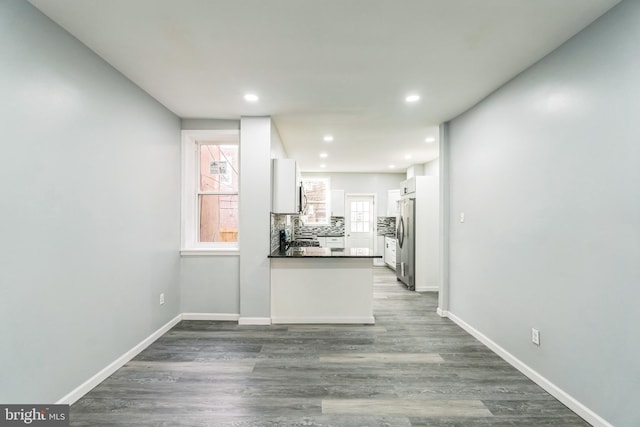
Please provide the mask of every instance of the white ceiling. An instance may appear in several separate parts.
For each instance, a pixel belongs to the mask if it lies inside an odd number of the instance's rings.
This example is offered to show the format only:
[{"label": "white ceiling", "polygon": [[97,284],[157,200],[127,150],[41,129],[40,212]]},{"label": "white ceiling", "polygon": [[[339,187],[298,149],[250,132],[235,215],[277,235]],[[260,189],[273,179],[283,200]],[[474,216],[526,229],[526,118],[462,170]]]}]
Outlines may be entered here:
[{"label": "white ceiling", "polygon": [[[181,118],[238,118],[245,115],[272,115],[289,156],[298,159],[303,171],[402,172],[408,165],[430,161],[438,156],[437,143],[425,143],[426,136],[438,137],[438,124],[455,117],[570,38],[620,0],[103,0],[28,0]],[[250,105],[242,97],[247,91],[257,94],[261,100]],[[408,93],[418,93],[422,100],[410,105],[403,100]],[[335,139],[330,144],[322,141],[324,134],[332,134]],[[319,157],[321,151],[329,154],[325,160]]]}]

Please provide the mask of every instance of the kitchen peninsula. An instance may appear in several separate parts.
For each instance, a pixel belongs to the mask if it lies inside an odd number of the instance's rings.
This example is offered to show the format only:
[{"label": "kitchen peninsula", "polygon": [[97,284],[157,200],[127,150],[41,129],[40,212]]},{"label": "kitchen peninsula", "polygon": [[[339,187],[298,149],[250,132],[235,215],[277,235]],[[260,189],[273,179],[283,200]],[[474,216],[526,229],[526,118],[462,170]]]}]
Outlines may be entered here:
[{"label": "kitchen peninsula", "polygon": [[316,247],[293,247],[284,252],[274,251],[269,257],[271,261],[271,320],[273,324],[294,323],[314,323],[371,324],[375,322],[373,314],[373,258],[381,258],[365,248],[336,249]]}]

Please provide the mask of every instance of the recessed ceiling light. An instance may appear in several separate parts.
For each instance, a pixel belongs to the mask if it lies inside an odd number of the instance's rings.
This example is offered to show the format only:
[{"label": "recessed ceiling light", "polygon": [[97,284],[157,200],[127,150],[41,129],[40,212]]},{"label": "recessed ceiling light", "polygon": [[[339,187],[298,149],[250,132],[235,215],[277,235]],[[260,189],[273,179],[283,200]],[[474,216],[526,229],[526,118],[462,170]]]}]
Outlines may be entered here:
[{"label": "recessed ceiling light", "polygon": [[328,156],[328,154],[326,153],[320,153],[320,157],[323,158],[327,158]]},{"label": "recessed ceiling light", "polygon": [[394,169],[396,166],[392,164],[390,165],[389,166],[390,169]]},{"label": "recessed ceiling light", "polygon": [[326,168],[326,164],[320,164],[320,168]]},{"label": "recessed ceiling light", "polygon": [[406,95],[405,101],[409,103],[414,103],[420,100],[420,95],[415,94],[411,94],[407,96]]},{"label": "recessed ceiling light", "polygon": [[428,143],[432,143],[435,142],[435,137],[428,137],[424,140]]},{"label": "recessed ceiling light", "polygon": [[331,135],[325,135],[323,138],[324,141],[326,142],[330,142],[334,140],[334,137]]},{"label": "recessed ceiling light", "polygon": [[251,93],[248,93],[244,95],[244,99],[249,102],[257,102],[259,99],[260,98],[256,95]]}]

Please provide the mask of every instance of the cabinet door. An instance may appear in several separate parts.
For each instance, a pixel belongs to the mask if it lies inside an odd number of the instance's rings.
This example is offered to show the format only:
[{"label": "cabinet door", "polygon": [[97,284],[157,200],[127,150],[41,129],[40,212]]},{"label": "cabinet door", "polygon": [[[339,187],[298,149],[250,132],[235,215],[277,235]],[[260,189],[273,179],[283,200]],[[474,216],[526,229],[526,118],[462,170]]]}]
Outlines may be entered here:
[{"label": "cabinet door", "polygon": [[333,248],[344,248],[344,237],[326,237],[326,247]]},{"label": "cabinet door", "polygon": [[387,217],[397,217],[398,203],[400,199],[400,190],[388,190],[387,201]]},{"label": "cabinet door", "polygon": [[386,264],[390,267],[395,270],[396,266],[396,239],[388,237],[385,237],[385,254],[384,259]]},{"label": "cabinet door", "polygon": [[282,213],[293,214],[298,212],[297,207],[297,197],[298,188],[296,175],[297,165],[294,159],[273,159],[272,164],[272,212],[277,213]]},{"label": "cabinet door", "polygon": [[345,216],[345,190],[331,190],[331,216],[341,217]]}]

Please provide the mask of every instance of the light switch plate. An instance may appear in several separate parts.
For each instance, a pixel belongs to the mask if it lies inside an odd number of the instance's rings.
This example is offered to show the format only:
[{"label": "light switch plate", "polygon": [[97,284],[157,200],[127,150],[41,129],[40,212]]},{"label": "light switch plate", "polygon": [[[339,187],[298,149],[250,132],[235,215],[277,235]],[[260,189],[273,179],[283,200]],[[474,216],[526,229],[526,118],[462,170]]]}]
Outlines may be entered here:
[{"label": "light switch plate", "polygon": [[534,344],[539,346],[540,344],[540,333],[538,329],[534,328],[532,328],[531,333],[531,339]]}]

